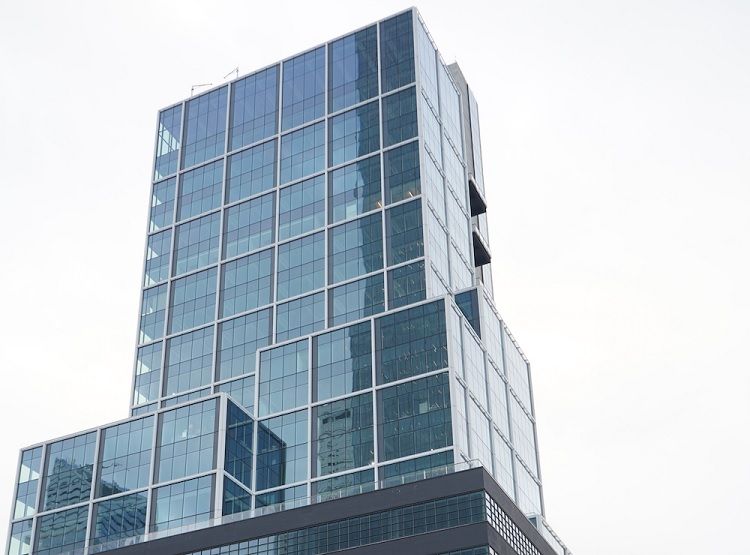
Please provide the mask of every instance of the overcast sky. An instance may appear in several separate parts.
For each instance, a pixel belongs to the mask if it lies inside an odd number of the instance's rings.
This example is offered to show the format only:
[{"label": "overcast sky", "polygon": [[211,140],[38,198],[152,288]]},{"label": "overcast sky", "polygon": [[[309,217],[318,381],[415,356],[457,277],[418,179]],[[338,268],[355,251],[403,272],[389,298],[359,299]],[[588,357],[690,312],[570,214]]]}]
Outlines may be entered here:
[{"label": "overcast sky", "polygon": [[[745,528],[750,496],[750,323],[750,3],[745,0],[643,0],[430,2],[418,6],[446,61],[458,61],[479,102],[497,305],[532,363],[547,519],[576,555],[748,554]],[[0,4],[0,315],[0,364],[4,393],[0,460],[0,538],[4,537],[19,447],[126,417],[130,386],[157,108],[187,97],[192,84],[221,81],[236,66],[246,73],[409,6],[392,0],[346,2],[66,1],[3,0]]]}]

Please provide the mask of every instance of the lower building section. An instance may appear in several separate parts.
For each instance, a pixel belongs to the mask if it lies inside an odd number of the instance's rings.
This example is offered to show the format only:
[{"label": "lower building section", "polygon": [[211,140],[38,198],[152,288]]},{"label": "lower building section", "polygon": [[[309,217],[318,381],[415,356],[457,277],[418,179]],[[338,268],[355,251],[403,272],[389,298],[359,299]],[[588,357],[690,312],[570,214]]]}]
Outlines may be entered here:
[{"label": "lower building section", "polygon": [[485,470],[480,467],[361,494],[258,516],[240,513],[204,524],[203,528],[188,527],[168,531],[168,535],[156,533],[133,539],[136,543],[110,550],[113,555],[303,555],[345,552],[360,555],[406,553],[413,555],[555,555],[555,551]]}]

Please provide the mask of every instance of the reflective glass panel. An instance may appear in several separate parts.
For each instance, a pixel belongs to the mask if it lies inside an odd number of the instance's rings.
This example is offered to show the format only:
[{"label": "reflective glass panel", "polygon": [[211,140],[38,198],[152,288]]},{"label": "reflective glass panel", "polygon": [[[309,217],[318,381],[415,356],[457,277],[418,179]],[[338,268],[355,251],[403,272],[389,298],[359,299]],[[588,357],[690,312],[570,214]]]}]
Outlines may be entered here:
[{"label": "reflective glass panel", "polygon": [[373,210],[382,206],[381,193],[380,156],[376,155],[335,170],[329,174],[330,191],[329,196],[329,219],[332,224]]},{"label": "reflective glass panel", "polygon": [[298,130],[283,136],[281,140],[280,171],[280,183],[282,184],[299,179],[324,170],[325,166],[325,123],[321,122]]},{"label": "reflective glass panel", "polygon": [[380,23],[381,84],[382,94],[413,82],[415,77],[412,17],[413,12],[409,11]]},{"label": "reflective glass panel", "polygon": [[164,324],[167,295],[167,284],[162,285],[148,289],[143,292],[141,306],[140,327],[139,342],[142,343],[148,342],[162,337],[164,332]]},{"label": "reflective glass panel", "polygon": [[85,544],[88,513],[88,505],[70,509],[39,517],[37,523],[35,555],[54,555],[68,552],[83,548]]},{"label": "reflective glass panel", "polygon": [[174,212],[174,205],[176,178],[171,178],[154,184],[151,201],[150,212],[150,221],[149,232],[157,231],[169,225],[173,222]]},{"label": "reflective glass panel", "polygon": [[261,252],[234,260],[223,265],[222,272],[222,283],[220,317],[225,317],[254,309],[272,302],[273,260],[273,248]]},{"label": "reflective glass panel", "polygon": [[100,456],[96,493],[96,497],[101,497],[138,489],[147,486],[149,482],[149,475],[151,451],[153,440],[153,417],[142,418],[104,429],[102,433],[102,450]]},{"label": "reflective glass panel", "polygon": [[316,462],[316,476],[322,476],[369,465],[374,459],[373,419],[372,392],[335,401],[318,406],[313,409],[314,419],[316,423],[316,434],[313,446],[313,455]]},{"label": "reflective glass panel", "polygon": [[[384,176],[386,205],[419,195],[421,191],[419,152],[418,142],[415,141],[388,151],[384,155]],[[442,189],[442,179],[440,185]]]},{"label": "reflective glass panel", "polygon": [[325,283],[325,234],[322,232],[310,235],[279,245],[278,252],[277,299],[281,300],[323,287]]},{"label": "reflective glass panel", "polygon": [[305,480],[308,476],[308,410],[302,410],[258,422],[258,438],[256,490],[261,490]]},{"label": "reflective glass panel", "polygon": [[259,415],[263,416],[295,408],[304,405],[308,402],[308,343],[306,339],[261,352],[260,359],[259,392]]},{"label": "reflective glass panel", "polygon": [[284,62],[283,68],[282,113],[282,130],[286,130],[323,116],[325,112],[325,47],[321,47]]},{"label": "reflective glass panel", "polygon": [[386,232],[388,248],[388,261],[389,265],[401,263],[416,258],[421,257],[424,253],[421,200],[417,200],[396,206],[388,210],[387,217],[388,226]]},{"label": "reflective glass panel", "polygon": [[222,514],[224,516],[250,510],[252,507],[252,495],[246,490],[241,487],[231,480],[225,478],[224,486]]},{"label": "reflective glass panel", "polygon": [[412,87],[390,95],[383,98],[383,134],[384,148],[407,140],[417,135],[417,116],[415,88]]},{"label": "reflective glass panel", "polygon": [[254,412],[254,402],[255,378],[253,374],[249,376],[221,384],[216,387],[216,392],[224,392],[231,396],[234,400],[252,415]]},{"label": "reflective glass panel", "polygon": [[383,267],[383,259],[381,214],[377,213],[350,222],[331,229],[329,239],[329,282],[333,284],[378,270]]},{"label": "reflective glass panel", "polygon": [[372,351],[370,321],[361,323],[313,337],[313,364],[315,376],[313,387],[313,395],[315,400],[323,400],[347,394],[370,387],[372,381],[371,368],[372,370],[371,357]]},{"label": "reflective glass panel", "polygon": [[225,451],[225,463],[224,470],[248,488],[252,488],[253,450],[253,435],[254,431],[253,420],[242,410],[230,401],[227,405],[227,421]]},{"label": "reflective glass panel", "polygon": [[167,341],[166,370],[166,383],[164,394],[168,396],[208,384],[212,381],[213,337],[214,328],[211,326],[172,338]]},{"label": "reflective glass panel", "polygon": [[217,362],[219,379],[223,379],[253,372],[255,368],[256,350],[269,345],[271,338],[271,309],[266,309],[244,316],[223,322],[219,326],[219,353]]},{"label": "reflective glass panel", "polygon": [[12,517],[13,519],[17,519],[32,515],[36,513],[36,497],[39,483],[39,479],[41,468],[42,448],[38,447],[23,452],[18,477],[16,496]]},{"label": "reflective glass panel", "polygon": [[322,292],[312,295],[277,305],[276,330],[276,341],[283,341],[321,330],[325,325],[325,294]]},{"label": "reflective glass panel", "polygon": [[274,66],[232,83],[232,97],[230,119],[230,151],[256,142],[277,133],[278,79],[278,66]]},{"label": "reflective glass panel", "polygon": [[378,95],[377,36],[377,28],[373,26],[333,42],[329,45],[329,111],[334,112]]},{"label": "reflective glass panel", "polygon": [[325,177],[320,175],[279,190],[279,240],[284,240],[316,229],[325,225]]},{"label": "reflective glass panel", "polygon": [[366,155],[379,149],[380,145],[379,111],[378,102],[375,101],[333,117],[329,121],[329,165],[334,166]]},{"label": "reflective glass panel", "polygon": [[91,540],[92,545],[98,545],[126,538],[143,534],[145,530],[147,501],[147,493],[143,492],[119,497],[97,503],[94,508],[93,530]]},{"label": "reflective glass panel", "polygon": [[159,118],[154,175],[154,181],[162,178],[173,174],[177,172],[181,130],[181,125],[182,105],[178,105],[161,112]]},{"label": "reflective glass panel", "polygon": [[222,154],[225,149],[225,141],[227,96],[228,86],[220,88],[187,101],[185,117],[185,129],[183,147],[182,168],[187,168]]},{"label": "reflective glass panel", "polygon": [[232,257],[261,248],[272,243],[274,239],[275,193],[271,193],[225,209],[224,258]]},{"label": "reflective glass panel", "polygon": [[32,519],[23,521],[12,524],[8,547],[8,555],[28,555],[31,553],[32,543]]},{"label": "reflective glass panel", "polygon": [[169,333],[175,333],[205,324],[214,319],[215,313],[217,269],[214,267],[173,281],[170,306]]},{"label": "reflective glass panel", "polygon": [[213,477],[210,475],[165,486],[155,489],[153,494],[154,504],[152,511],[152,530],[156,531],[179,527],[205,521],[211,517],[213,492]]},{"label": "reflective glass panel", "polygon": [[277,142],[275,139],[242,151],[229,157],[227,171],[227,183],[226,202],[228,203],[261,193],[272,188],[276,185],[276,156]]},{"label": "reflective glass panel", "polygon": [[218,258],[220,225],[220,214],[218,212],[199,218],[178,226],[175,238],[175,261],[172,275],[179,275],[216,262]]},{"label": "reflective glass panel", "polygon": [[333,288],[329,290],[330,316],[330,321],[333,326],[360,319],[385,310],[384,293],[384,279],[381,273],[353,282]]},{"label": "reflective glass panel", "polygon": [[169,256],[171,249],[171,230],[168,230],[148,236],[146,259],[143,285],[147,287],[155,284],[167,279],[169,270]]},{"label": "reflective glass panel", "polygon": [[398,267],[388,272],[388,297],[389,309],[396,308],[421,301],[426,298],[425,266],[423,260],[413,263]]},{"label": "reflective glass panel", "polygon": [[136,367],[135,386],[132,404],[137,405],[156,400],[160,395],[160,388],[162,347],[162,343],[158,342],[138,349]]},{"label": "reflective glass panel", "polygon": [[156,481],[161,482],[176,479],[211,470],[214,466],[214,457],[217,427],[217,399],[211,399],[163,412],[160,416],[160,426],[156,456]]},{"label": "reflective glass panel", "polygon": [[217,161],[184,173],[180,177],[177,216],[178,221],[195,216],[202,213],[219,207],[221,203],[224,164],[222,159]]},{"label": "reflective glass panel", "polygon": [[51,443],[48,447],[43,496],[43,510],[49,510],[59,508],[89,499],[91,488],[96,440],[96,432],[89,433]]}]

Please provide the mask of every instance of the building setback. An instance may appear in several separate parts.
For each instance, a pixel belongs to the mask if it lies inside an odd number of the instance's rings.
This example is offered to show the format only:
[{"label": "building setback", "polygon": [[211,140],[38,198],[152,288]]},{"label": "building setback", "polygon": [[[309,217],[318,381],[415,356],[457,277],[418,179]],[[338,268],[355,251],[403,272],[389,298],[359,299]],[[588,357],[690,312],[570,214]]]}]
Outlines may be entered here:
[{"label": "building setback", "polygon": [[528,362],[494,306],[477,102],[457,64],[445,65],[416,10],[413,8],[159,111],[130,414],[125,420],[22,449],[7,547],[8,555],[77,553],[241,555],[357,553],[568,555],[569,551],[546,523]]}]

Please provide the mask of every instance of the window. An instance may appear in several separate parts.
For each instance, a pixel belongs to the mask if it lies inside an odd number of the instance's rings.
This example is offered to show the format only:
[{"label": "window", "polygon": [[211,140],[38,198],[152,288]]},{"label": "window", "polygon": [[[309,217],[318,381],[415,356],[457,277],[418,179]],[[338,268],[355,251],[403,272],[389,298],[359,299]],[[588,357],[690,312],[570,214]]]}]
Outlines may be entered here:
[{"label": "window", "polygon": [[379,441],[380,460],[389,460],[449,446],[452,442],[449,384],[448,372],[438,374],[383,389],[378,392],[379,414],[378,432],[383,441]]},{"label": "window", "polygon": [[175,194],[176,178],[170,178],[153,185],[153,190],[151,199],[149,232],[158,231],[172,224],[174,215],[174,200]]},{"label": "window", "polygon": [[334,112],[378,95],[377,42],[377,28],[373,26],[333,42],[329,45],[329,111]]},{"label": "window", "polygon": [[31,553],[32,545],[32,519],[18,522],[12,524],[8,547],[8,555],[28,555]]},{"label": "window", "polygon": [[279,245],[278,254],[277,299],[281,300],[323,287],[325,283],[325,234],[321,232]]},{"label": "window", "polygon": [[169,333],[177,333],[209,322],[214,319],[215,314],[216,290],[216,280],[217,270],[215,267],[173,281],[170,306]]},{"label": "window", "polygon": [[139,348],[137,356],[134,394],[132,402],[135,406],[155,400],[160,396],[160,390],[162,343],[160,342]]},{"label": "window", "polygon": [[367,393],[321,405],[314,408],[315,421],[317,422],[314,449],[314,456],[316,460],[316,476],[322,476],[368,465],[374,461],[373,418],[372,393]]},{"label": "window", "polygon": [[59,441],[49,444],[46,465],[42,506],[44,511],[63,507],[89,499],[91,487],[96,439],[96,431]]},{"label": "window", "polygon": [[213,337],[213,326],[202,329],[172,338],[167,341],[166,368],[166,385],[164,394],[168,396],[208,384],[212,381]]},{"label": "window", "polygon": [[250,510],[252,505],[252,495],[244,489],[229,479],[224,479],[224,488],[222,514],[225,516]]},{"label": "window", "polygon": [[180,145],[182,105],[178,105],[160,112],[157,137],[156,157],[154,173],[154,180],[161,179],[169,175],[176,173],[178,165],[178,158]]},{"label": "window", "polygon": [[442,165],[442,136],[439,122],[436,114],[430,106],[423,99],[422,104],[422,120],[423,130],[422,135],[426,149],[431,154],[435,164],[440,168]]},{"label": "window", "polygon": [[336,227],[330,230],[329,283],[336,283],[378,270],[383,267],[383,259],[381,214],[377,213]]},{"label": "window", "polygon": [[228,258],[261,248],[274,242],[275,193],[271,193],[225,209],[224,256]]},{"label": "window", "polygon": [[175,406],[191,401],[198,400],[211,394],[211,387],[207,387],[202,389],[183,394],[171,396],[161,402],[161,407],[164,408]]},{"label": "window", "polygon": [[211,399],[163,412],[160,417],[160,427],[159,440],[156,455],[156,481],[161,482],[172,480],[211,470],[214,466],[214,456],[217,426],[217,399]]},{"label": "window", "polygon": [[177,227],[175,239],[175,263],[172,275],[179,275],[216,262],[218,258],[220,223],[220,216],[218,212],[188,222]]},{"label": "window", "polygon": [[516,478],[518,493],[517,506],[526,514],[541,514],[542,510],[541,501],[541,489],[539,485],[525,467],[516,458],[515,462]]},{"label": "window", "polygon": [[252,415],[254,412],[254,400],[255,380],[254,375],[253,375],[221,384],[216,387],[216,392],[223,392],[229,395],[246,410]]},{"label": "window", "polygon": [[444,302],[440,300],[387,315],[376,320],[376,364],[378,371],[378,383],[385,383],[448,367],[447,339],[444,308]]},{"label": "window", "polygon": [[387,231],[388,253],[388,265],[398,264],[424,255],[421,200],[418,200],[396,206],[388,210],[387,219],[388,224]]},{"label": "window", "polygon": [[514,396],[510,396],[510,409],[513,443],[517,454],[526,464],[535,477],[537,473],[537,458],[535,436],[533,423]]},{"label": "window", "polygon": [[479,341],[472,332],[470,326],[463,322],[459,324],[462,335],[462,344],[463,364],[464,372],[463,376],[467,382],[469,391],[482,408],[486,410],[488,405],[487,396],[487,378],[485,370],[485,361],[484,352],[481,347]]},{"label": "window", "polygon": [[417,136],[417,118],[416,97],[415,88],[412,87],[383,98],[383,126],[384,148],[404,141]]},{"label": "window", "polygon": [[316,229],[325,225],[325,177],[321,175],[303,181],[294,185],[282,188],[279,192],[279,240],[284,240]]},{"label": "window", "polygon": [[454,471],[452,467],[454,460],[453,451],[444,451],[442,452],[411,459],[397,463],[394,463],[380,467],[379,474],[386,482],[386,485],[391,485],[395,483],[416,481],[432,475],[443,474]]},{"label": "window", "polygon": [[379,110],[377,101],[375,101],[331,118],[329,122],[329,165],[334,166],[368,154],[380,148]]},{"label": "window", "polygon": [[315,400],[323,400],[362,390],[371,386],[371,356],[372,354],[370,321],[354,325],[313,337],[313,360],[315,376],[313,384],[313,394]]},{"label": "window", "polygon": [[374,479],[374,469],[365,470],[316,481],[312,485],[314,494],[318,501],[324,501],[361,493],[371,491],[375,488]]},{"label": "window", "polygon": [[167,285],[164,284],[159,286],[148,289],[143,292],[141,305],[140,326],[139,342],[142,343],[152,341],[161,338],[164,332],[164,324],[167,293]]},{"label": "window", "polygon": [[420,80],[422,88],[425,94],[430,101],[431,105],[438,109],[437,61],[435,48],[428,34],[421,21],[415,24],[417,31],[417,44],[419,51],[418,58],[421,78]]},{"label": "window", "polygon": [[[386,205],[402,200],[407,199],[420,194],[421,190],[420,179],[420,170],[418,142],[413,142],[388,151],[384,155],[384,176]],[[442,180],[440,186],[442,187]]]},{"label": "window", "polygon": [[381,86],[382,94],[413,82],[415,77],[412,19],[412,13],[409,11],[380,23]]},{"label": "window", "polygon": [[271,336],[271,309],[266,309],[248,315],[223,322],[219,326],[219,351],[217,364],[218,368],[219,379],[223,379],[255,372],[256,350],[270,344]]},{"label": "window", "polygon": [[308,402],[308,343],[306,339],[261,352],[260,359],[259,392],[259,415],[263,416],[295,408],[304,405]]},{"label": "window", "polygon": [[96,496],[102,497],[133,490],[148,486],[149,482],[150,459],[153,440],[153,417],[142,418],[104,429],[102,433],[102,450],[100,455]]},{"label": "window", "polygon": [[217,161],[184,173],[180,175],[177,217],[178,221],[192,217],[220,206],[223,176],[223,160]]},{"label": "window", "polygon": [[513,460],[510,447],[506,443],[499,434],[493,427],[492,432],[494,469],[493,475],[498,483],[509,497],[515,500],[514,490],[513,467]]},{"label": "window", "polygon": [[329,220],[333,223],[359,215],[381,207],[381,192],[380,155],[371,157],[332,171],[329,175],[330,190],[329,197]]},{"label": "window", "polygon": [[258,448],[257,457],[256,490],[261,490],[301,481],[308,478],[308,410],[302,410],[258,422]]},{"label": "window", "polygon": [[467,403],[469,411],[470,422],[469,427],[471,439],[471,458],[478,460],[490,473],[492,468],[492,454],[490,434],[490,424],[488,419],[475,400],[470,398]]},{"label": "window", "polygon": [[252,488],[253,448],[253,420],[243,411],[230,401],[227,405],[227,420],[224,470],[230,475],[249,488]]},{"label": "window", "polygon": [[167,230],[159,233],[148,236],[144,281],[143,285],[147,287],[158,283],[168,278],[169,266],[169,256],[171,249],[171,230]]},{"label": "window", "polygon": [[276,186],[276,160],[277,142],[275,139],[242,151],[229,157],[227,171],[227,183],[226,202],[233,202],[266,191]]},{"label": "window", "polygon": [[384,282],[382,273],[359,280],[329,290],[330,314],[331,325],[333,326],[360,319],[385,310],[384,295]]},{"label": "window", "polygon": [[243,146],[251,144],[277,133],[278,79],[278,66],[274,66],[244,78],[232,84],[232,96],[230,120],[230,150],[234,150]]},{"label": "window", "polygon": [[388,303],[390,309],[396,308],[418,302],[426,298],[425,267],[423,260],[413,263],[398,267],[388,272]]},{"label": "window", "polygon": [[282,130],[286,130],[323,116],[325,112],[325,47],[321,47],[284,62],[283,68],[282,115]]},{"label": "window", "polygon": [[488,359],[489,365],[487,370],[488,378],[488,385],[490,401],[490,410],[492,417],[494,423],[506,437],[509,437],[509,431],[508,401],[506,384],[490,359]]},{"label": "window", "polygon": [[152,530],[157,531],[193,524],[207,520],[211,517],[213,492],[213,476],[204,476],[158,488],[154,492],[154,505],[152,521]]},{"label": "window", "polygon": [[136,493],[97,503],[94,507],[94,516],[91,543],[95,546],[134,536],[144,534],[145,530],[147,499],[147,493]]},{"label": "window", "polygon": [[227,96],[228,87],[223,87],[187,101],[185,119],[185,134],[183,148],[182,168],[187,168],[220,155],[224,152],[225,142]]},{"label": "window", "polygon": [[310,296],[277,305],[276,328],[276,341],[279,342],[315,332],[323,329],[325,322],[325,294],[321,292]]},{"label": "window", "polygon": [[17,519],[31,516],[36,513],[36,496],[38,488],[41,468],[42,450],[41,446],[23,452],[18,475],[17,490],[12,519]]},{"label": "window", "polygon": [[88,505],[74,508],[40,517],[37,524],[35,555],[54,555],[69,552],[84,548],[85,543],[88,513]]},{"label": "window", "polygon": [[299,179],[324,170],[325,166],[325,123],[321,122],[282,136],[281,142],[280,173],[280,183],[282,184]]},{"label": "window", "polygon": [[517,393],[525,408],[530,412],[531,410],[531,393],[529,381],[529,376],[528,365],[518,347],[504,327],[503,330],[503,344],[505,359],[505,366],[511,388]]},{"label": "window", "polygon": [[481,336],[481,331],[477,292],[476,288],[456,294],[455,299],[457,305],[478,336]]},{"label": "window", "polygon": [[223,267],[221,302],[220,316],[225,317],[254,309],[272,302],[273,260],[274,253],[272,248],[261,252],[228,262]]},{"label": "window", "polygon": [[442,63],[438,63],[438,77],[440,93],[440,114],[445,132],[455,148],[460,151],[462,150],[460,100],[459,93],[456,89],[450,76],[449,71]]}]

